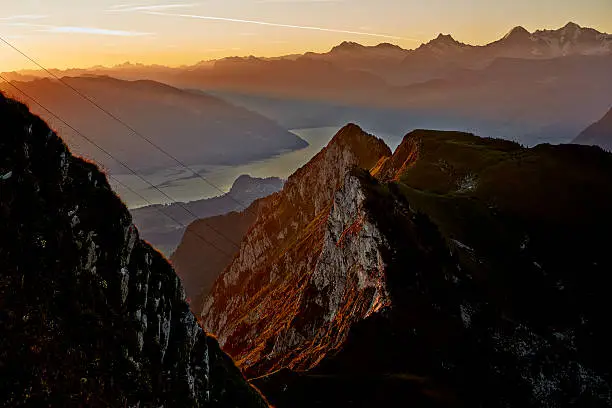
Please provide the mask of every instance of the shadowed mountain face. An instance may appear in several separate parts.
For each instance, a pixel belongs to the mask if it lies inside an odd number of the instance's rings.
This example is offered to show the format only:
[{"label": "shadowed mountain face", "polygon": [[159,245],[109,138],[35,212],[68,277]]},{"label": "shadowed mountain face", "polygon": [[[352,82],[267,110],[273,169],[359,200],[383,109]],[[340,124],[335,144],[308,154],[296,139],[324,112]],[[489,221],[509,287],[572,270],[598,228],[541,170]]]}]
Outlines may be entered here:
[{"label": "shadowed mountain face", "polygon": [[[239,212],[231,212],[227,214],[214,216],[195,221],[188,226],[176,251],[172,254],[171,261],[185,288],[192,312],[198,317],[202,309],[203,300],[209,295],[214,283],[223,270],[228,266],[240,248],[235,243],[240,243],[255,219],[257,203],[250,206],[247,211]],[[203,236],[207,242],[202,241]],[[223,233],[222,237],[219,232]]]},{"label": "shadowed mountain face", "polygon": [[112,191],[104,175],[92,164],[71,155],[67,147],[41,119],[31,114],[24,105],[0,95],[0,258],[0,377],[0,395],[5,406],[93,407],[162,406],[199,407],[267,407],[267,403],[244,379],[230,358],[221,351],[216,340],[202,330],[189,310],[180,281],[166,260],[140,238],[126,207]]},{"label": "shadowed mountain face", "polygon": [[[152,205],[134,209],[130,211],[134,219],[134,223],[138,228],[142,237],[168,257],[175,251],[185,232],[185,228],[181,225],[187,225],[199,218],[211,217],[243,209],[257,199],[267,196],[280,190],[285,182],[281,179],[273,177],[263,179],[242,175],[236,179],[229,192],[218,197],[183,203],[175,203],[168,205]],[[188,296],[193,297],[189,285],[185,285]],[[198,237],[192,234],[191,238],[200,241],[199,246],[204,245]]]},{"label": "shadowed mountain face", "polygon": [[[203,307],[202,322],[277,407],[387,406],[474,407],[524,407],[577,405],[603,407],[612,403],[608,322],[607,311],[612,307],[606,284],[611,267],[606,236],[612,225],[609,209],[612,204],[612,156],[598,148],[570,145],[542,145],[529,149],[508,141],[480,138],[460,132],[416,131],[408,135],[392,156],[384,147],[373,149],[376,139],[351,126],[344,129],[316,159],[292,176],[282,192],[266,200],[244,238],[239,252],[219,277]],[[356,157],[368,150],[369,158],[350,162],[363,170],[337,165],[337,157]],[[323,179],[333,181],[323,190],[311,187]],[[340,139],[346,151],[337,151]]]},{"label": "shadowed mountain face", "polygon": [[[293,134],[283,129],[274,122],[259,115],[234,106],[208,95],[188,93],[164,84],[148,81],[127,82],[107,77],[82,77],[78,78],[63,78],[67,83],[89,97],[157,145],[187,164],[199,164],[206,163],[229,164],[240,163],[271,156],[280,152],[305,147],[307,143]],[[57,81],[43,80],[15,83],[19,88],[121,160],[137,170],[149,170],[177,165],[177,163]],[[2,83],[0,89],[30,104],[33,110],[49,121],[54,128],[61,131],[70,147],[78,153],[91,158],[114,171],[127,173],[126,169],[77,135],[73,131],[9,85]]]},{"label": "shadowed mountain face", "polygon": [[573,142],[574,143],[586,145],[597,145],[609,151],[612,151],[612,107],[604,117],[581,132]]}]

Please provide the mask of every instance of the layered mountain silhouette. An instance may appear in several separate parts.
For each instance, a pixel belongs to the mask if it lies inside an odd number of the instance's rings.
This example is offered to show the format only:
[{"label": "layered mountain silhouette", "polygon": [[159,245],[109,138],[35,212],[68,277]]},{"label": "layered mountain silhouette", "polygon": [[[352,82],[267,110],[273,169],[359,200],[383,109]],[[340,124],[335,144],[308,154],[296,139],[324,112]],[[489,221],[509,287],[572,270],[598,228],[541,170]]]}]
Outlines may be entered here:
[{"label": "layered mountain silhouette", "polygon": [[[302,55],[291,55],[274,58],[234,57],[202,62],[192,66],[186,66],[174,69],[157,65],[150,66],[127,63],[110,68],[102,67],[93,67],[89,69],[74,69],[63,71],[55,70],[54,73],[75,76],[94,73],[129,79],[148,78],[170,83],[181,81],[197,80],[197,75],[203,76],[198,80],[206,80],[205,71],[211,70],[210,81],[223,80],[220,73],[214,73],[216,68],[232,69],[235,76],[245,69],[253,75],[264,75],[262,71],[255,73],[257,69],[261,70],[268,62],[272,66],[298,67],[292,64],[279,65],[274,63],[284,60],[312,64],[312,60],[326,62],[338,68],[371,72],[393,84],[404,85],[417,81],[422,81],[439,77],[440,73],[437,69],[444,66],[452,68],[483,68],[497,58],[546,59],[577,55],[610,55],[612,51],[612,35],[570,22],[563,27],[553,30],[538,30],[531,32],[520,26],[514,27],[503,37],[486,45],[478,46],[462,43],[456,40],[449,34],[440,34],[434,39],[412,50],[404,49],[394,44],[382,43],[375,46],[366,46],[353,42],[345,41],[325,53],[308,52]],[[41,73],[30,70],[12,74],[14,78],[35,78]],[[421,70],[426,70],[431,73],[422,72],[416,73]],[[320,65],[311,65],[311,67],[323,67]]]},{"label": "layered mountain silhouette", "polygon": [[[108,77],[75,77],[63,78],[64,82],[77,89],[119,118],[136,131],[187,164],[215,163],[224,164],[236,164],[271,156],[283,151],[305,147],[307,143],[267,118],[208,95],[189,93],[167,85],[147,80],[133,81],[123,81]],[[134,134],[131,130],[109,117],[59,81],[43,79],[32,81],[15,83],[21,90],[85,135],[138,171],[173,166],[178,166],[176,162]],[[61,131],[70,147],[80,154],[90,158],[117,172],[127,173],[126,169],[77,135],[73,130],[9,85],[2,83],[0,89],[31,105],[33,110],[49,121],[53,128]],[[237,144],[243,148],[236,149]]]},{"label": "layered mountain silhouette", "polygon": [[572,142],[574,143],[588,145],[597,145],[609,151],[612,151],[612,107],[603,118],[591,125],[579,134],[577,138]]},{"label": "layered mountain silhouette", "polygon": [[262,396],[247,383],[230,358],[221,351],[216,340],[201,330],[189,309],[180,281],[166,260],[140,238],[126,207],[112,191],[105,177],[95,165],[73,156],[60,138],[39,118],[30,113],[26,106],[0,95],[0,264],[0,366],[2,403],[7,406],[92,407],[148,406],[217,407],[268,407]]},{"label": "layered mountain silhouette", "polygon": [[[529,406],[556,405],[607,406],[612,402],[609,367],[612,362],[607,325],[610,302],[605,283],[611,266],[605,237],[612,224],[609,208],[612,204],[612,156],[598,148],[574,145],[542,145],[529,149],[508,141],[478,137],[464,133],[419,130],[409,133],[393,155],[381,141],[351,124],[342,129],[322,152],[290,177],[283,190],[252,205],[255,220],[235,219],[242,239],[239,253],[213,273],[221,273],[204,301],[200,318],[204,327],[216,335],[221,345],[277,406],[409,406]],[[226,228],[235,220],[226,218]]]},{"label": "layered mountain silhouette", "polygon": [[[113,68],[69,71],[71,75],[103,74],[126,78],[151,78],[182,88],[212,93],[254,111],[265,114],[289,128],[339,126],[349,121],[386,133],[404,132],[408,128],[427,128],[460,130],[510,139],[531,146],[541,143],[567,143],[593,121],[592,112],[603,111],[611,106],[609,73],[612,69],[611,35],[571,23],[557,29],[530,32],[520,26],[512,29],[502,38],[481,47],[462,43],[444,33],[413,50],[406,50],[392,44],[366,46],[346,41],[326,53],[309,53],[276,58],[234,57],[166,70],[159,67],[143,67],[133,64]],[[31,76],[36,72],[24,72]]]},{"label": "layered mountain silhouette", "polygon": [[[282,188],[284,181],[276,177],[264,178],[254,178],[247,175],[242,175],[236,179],[229,191],[221,196],[183,203],[174,203],[166,205],[151,205],[130,210],[134,223],[138,228],[142,237],[167,256],[172,254],[181,240],[185,231],[183,225],[187,225],[200,218],[210,217],[244,209],[254,201],[278,191]],[[189,239],[201,240],[195,235],[191,234]],[[191,295],[188,286],[186,291]]]}]

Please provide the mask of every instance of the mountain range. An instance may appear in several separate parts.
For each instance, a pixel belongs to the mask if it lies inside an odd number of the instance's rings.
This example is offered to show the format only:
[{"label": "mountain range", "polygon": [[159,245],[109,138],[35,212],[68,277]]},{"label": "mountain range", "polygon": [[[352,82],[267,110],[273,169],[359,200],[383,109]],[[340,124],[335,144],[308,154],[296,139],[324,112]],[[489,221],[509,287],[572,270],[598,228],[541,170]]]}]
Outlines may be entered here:
[{"label": "mountain range", "polygon": [[[536,59],[548,59],[576,55],[610,55],[612,51],[612,35],[570,22],[561,28],[552,30],[538,30],[530,32],[521,26],[514,27],[500,39],[484,45],[471,45],[457,41],[449,34],[439,34],[436,38],[413,49],[406,49],[390,43],[382,43],[375,46],[365,46],[355,42],[345,41],[325,53],[309,52],[272,58],[244,57],[229,57],[218,60],[204,61],[194,65],[172,68],[159,65],[148,65],[127,63],[111,67],[98,66],[87,69],[53,70],[55,74],[78,76],[86,74],[97,74],[129,79],[142,79],[155,75],[159,81],[172,83],[179,81],[181,72],[195,74],[195,71],[218,68],[239,70],[247,66],[284,61],[308,62],[314,60],[327,62],[339,68],[371,72],[395,85],[405,85],[438,77],[440,67],[447,70],[458,68],[483,68],[497,58]],[[9,73],[15,78],[34,78],[40,76],[40,72],[35,70],[25,70],[15,73]],[[410,72],[416,73],[421,68],[430,72],[411,75]],[[397,75],[397,82],[392,80]]]},{"label": "mountain range", "polygon": [[[144,171],[177,166],[175,161],[158,150],[152,143],[163,149],[182,162],[189,164],[237,164],[272,156],[281,152],[306,147],[307,143],[269,119],[209,95],[191,93],[160,83],[148,80],[125,81],[107,77],[64,77],[62,81],[82,93],[140,134],[149,139],[151,143],[144,140],[127,127],[110,117],[59,81],[46,79],[14,83],[25,95],[5,82],[0,85],[0,90],[30,104],[34,112],[41,115],[55,129],[61,132],[69,145],[76,153],[94,160],[115,173],[129,173],[124,167],[79,136],[72,128],[76,129],[134,169]],[[53,115],[58,116],[72,127],[67,126]],[[30,98],[43,105],[44,109],[34,102]],[[245,148],[236,149],[237,144]]]},{"label": "mountain range", "polygon": [[[327,147],[289,178],[282,191],[253,204],[250,211],[224,219],[224,228],[235,228],[241,242],[234,256],[202,273],[219,275],[203,302],[200,320],[204,328],[215,335],[226,352],[277,407],[346,406],[457,406],[562,406],[572,402],[582,406],[606,406],[611,403],[609,338],[606,313],[611,305],[604,284],[610,265],[605,237],[610,227],[612,156],[598,148],[573,145],[523,147],[515,143],[463,133],[419,130],[409,133],[394,153],[380,140],[349,124],[334,137]],[[194,255],[182,253],[184,263]]]},{"label": "mountain range", "polygon": [[[385,43],[370,47],[346,41],[325,53],[308,53],[277,58],[233,57],[176,68],[131,64],[110,68],[58,71],[55,75],[108,75],[125,79],[154,79],[180,88],[210,93],[255,112],[264,113],[277,122],[286,124],[287,128],[340,126],[350,120],[368,129],[386,133],[402,132],[411,128],[428,128],[464,131],[511,139],[530,146],[540,143],[567,143],[574,139],[579,132],[597,119],[595,113],[609,108],[612,91],[608,74],[612,69],[611,35],[571,23],[558,29],[529,32],[521,27],[514,28],[499,40],[480,46],[461,43],[448,34],[443,34],[413,50],[407,50],[392,44]],[[18,78],[30,79],[41,74],[31,71],[12,75]]]},{"label": "mountain range", "polygon": [[610,55],[612,51],[612,35],[601,33],[594,29],[581,27],[571,22],[561,28],[556,30],[538,30],[532,33],[520,26],[513,28],[503,38],[482,46],[469,45],[458,41],[448,34],[442,34],[413,50],[407,50],[392,44],[384,43],[370,47],[351,42],[345,42],[333,48],[330,52],[321,54],[307,53],[302,57],[321,60],[349,69],[358,69],[374,73],[392,84],[403,85],[446,76],[458,68],[482,69],[497,58],[536,59],[547,59],[575,55]]}]

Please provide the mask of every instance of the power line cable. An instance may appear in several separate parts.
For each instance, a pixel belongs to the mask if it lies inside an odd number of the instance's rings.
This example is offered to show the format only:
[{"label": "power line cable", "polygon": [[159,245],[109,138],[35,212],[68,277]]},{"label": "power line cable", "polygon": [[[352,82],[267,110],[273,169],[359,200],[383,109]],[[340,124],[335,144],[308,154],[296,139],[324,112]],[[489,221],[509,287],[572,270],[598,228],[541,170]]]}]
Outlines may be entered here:
[{"label": "power line cable", "polygon": [[26,58],[51,76],[83,98],[110,117],[121,124],[134,134],[171,159],[185,169],[189,171],[194,175],[215,189],[223,194],[227,194],[227,196],[245,210],[250,211],[248,206],[232,197],[231,194],[227,193],[192,168],[188,166],[147,137],[142,134],[111,112],[100,105],[88,96],[73,86],[68,83],[15,46],[0,35],[0,41],[1,41]]},{"label": "power line cable", "polygon": [[[98,148],[116,161],[129,171],[161,194],[167,199],[179,206],[188,213],[193,216],[196,220],[200,218],[190,210],[182,203],[175,200],[167,194],[140,175],[134,170],[129,167],[128,165],[116,158],[107,151],[103,149],[98,145],[93,144]],[[48,109],[43,107],[40,103],[13,84],[7,81],[5,77],[1,78],[12,86],[17,89],[27,97],[35,101],[40,106],[75,131],[77,131],[72,127],[55,115]],[[210,226],[211,229],[230,242],[238,249],[240,245],[215,228]],[[61,82],[68,86],[65,82]],[[120,120],[119,123],[123,123]],[[228,194],[230,198],[232,197]],[[0,40],[2,40],[1,36]]]},{"label": "power line cable", "polygon": [[[9,85],[30,99],[48,113],[54,117],[72,130],[78,135],[95,147],[114,160],[130,172],[138,177],[150,186],[162,194],[176,204],[180,204],[157,187],[139,175],[125,163],[115,157],[108,151],[86,136],[81,132],[66,121],[40,103],[37,99],[31,96],[0,74],[0,78]],[[187,226],[155,206],[156,210],[180,226],[184,227],[186,231],[195,235],[207,244],[224,254],[231,257],[232,255],[215,244],[209,241],[198,233],[194,231],[189,230]],[[154,206],[151,202],[139,193],[119,180],[115,177],[109,174],[109,177],[113,179],[117,183],[145,201],[148,205]],[[223,235],[219,234],[238,248],[240,247],[231,240]],[[220,233],[207,223],[203,222],[216,233]],[[198,217],[183,206],[182,207],[197,219]]]}]

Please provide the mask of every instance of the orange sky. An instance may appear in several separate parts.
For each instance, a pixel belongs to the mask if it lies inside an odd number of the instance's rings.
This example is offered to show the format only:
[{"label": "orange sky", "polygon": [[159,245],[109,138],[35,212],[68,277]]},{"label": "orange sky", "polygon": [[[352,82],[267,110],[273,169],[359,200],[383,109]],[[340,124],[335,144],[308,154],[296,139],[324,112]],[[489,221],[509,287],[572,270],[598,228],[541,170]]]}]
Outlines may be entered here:
[{"label": "orange sky", "polygon": [[[271,56],[309,51],[325,51],[342,41],[347,40],[368,44],[391,42],[411,49],[443,32],[452,34],[459,41],[476,44],[483,44],[497,39],[514,26],[522,25],[529,30],[561,27],[570,20],[584,26],[591,26],[601,31],[612,32],[612,0],[430,0],[426,2],[419,0],[231,0],[170,1],[92,0],[21,0],[3,4],[0,13],[0,35],[48,67],[60,68],[118,64],[126,61],[171,65],[192,64],[198,61],[233,55]],[[35,68],[32,64],[6,46],[0,43],[0,71]]]}]

